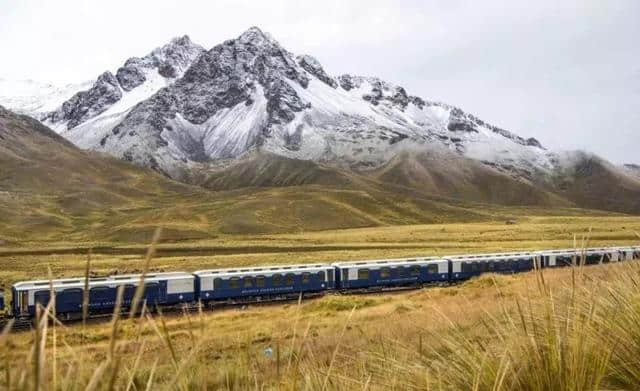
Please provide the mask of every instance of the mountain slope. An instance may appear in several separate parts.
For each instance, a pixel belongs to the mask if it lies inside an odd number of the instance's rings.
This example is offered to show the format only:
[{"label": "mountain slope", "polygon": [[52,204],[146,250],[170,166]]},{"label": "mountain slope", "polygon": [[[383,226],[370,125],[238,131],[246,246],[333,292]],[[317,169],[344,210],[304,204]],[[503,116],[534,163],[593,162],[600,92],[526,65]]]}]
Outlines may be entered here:
[{"label": "mountain slope", "polygon": [[[424,200],[424,213],[413,208],[387,213],[381,221],[406,221],[407,216],[415,216],[417,222],[433,218],[432,210],[442,211],[455,202],[545,207],[581,207],[640,213],[638,179],[600,159],[585,158],[584,154],[548,152],[536,139],[522,137],[492,125],[456,107],[410,95],[404,88],[373,77],[349,75],[330,76],[313,56],[290,54],[274,38],[255,27],[206,51],[184,35],[142,57],[129,59],[115,73],[105,72],[87,89],[79,92],[40,119],[78,147],[105,153],[187,183],[222,192],[247,188],[311,186],[315,193],[320,187],[366,193],[372,203]],[[370,213],[367,222],[379,224]],[[334,208],[346,208],[346,204],[334,203]],[[382,195],[383,201],[371,195]]]},{"label": "mountain slope", "polygon": [[[214,237],[222,233],[267,233],[361,227],[396,224],[504,219],[519,213],[517,209],[508,209],[433,196],[408,188],[380,183],[375,180],[308,161],[298,161],[271,154],[265,154],[207,171],[202,180],[206,185],[219,190],[215,192],[173,181],[157,173],[105,155],[79,149],[50,129],[30,117],[17,115],[0,107],[0,246],[13,245],[25,246],[32,242],[107,243],[138,243],[148,241],[157,226],[164,226],[164,240],[188,240]],[[545,208],[538,213],[547,213]]]},{"label": "mountain slope", "polygon": [[573,200],[576,204],[586,208],[614,211],[636,214],[640,214],[640,178],[632,172],[625,172],[612,164],[594,155],[582,152],[575,152],[562,154],[562,168],[557,171],[553,178],[553,184],[560,196]]},{"label": "mountain slope", "polygon": [[[229,161],[257,149],[288,158],[334,164],[357,169],[379,168],[404,149],[434,146],[491,164],[497,169],[529,176],[552,168],[551,157],[535,139],[525,139],[489,124],[453,106],[429,101],[408,94],[405,89],[373,77],[346,75],[332,77],[326,73],[319,62],[310,56],[291,54],[269,35],[254,27],[235,38],[205,51],[196,50],[194,44],[175,41],[170,44],[174,52],[185,53],[182,70],[162,88],[149,89],[148,94],[132,95],[144,72],[122,71],[138,63],[130,60],[114,75],[105,72],[90,90],[80,93],[45,118],[65,136],[83,148],[99,150],[146,167],[150,167],[178,179],[189,177],[190,172],[212,161]],[[134,88],[128,93],[123,79]],[[157,74],[161,70],[154,68],[150,73]],[[132,96],[126,105],[124,96]]]}]

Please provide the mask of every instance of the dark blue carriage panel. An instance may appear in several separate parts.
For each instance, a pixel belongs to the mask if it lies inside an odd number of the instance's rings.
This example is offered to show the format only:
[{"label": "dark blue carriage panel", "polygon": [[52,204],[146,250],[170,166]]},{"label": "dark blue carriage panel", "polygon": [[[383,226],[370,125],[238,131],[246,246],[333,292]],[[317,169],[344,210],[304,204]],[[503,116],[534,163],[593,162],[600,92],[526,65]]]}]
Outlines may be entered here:
[{"label": "dark blue carriage panel", "polygon": [[187,303],[192,302],[197,300],[196,296],[195,291],[190,291],[190,292],[170,294],[168,294],[164,304],[169,305],[183,303]]},{"label": "dark blue carriage panel", "polygon": [[71,288],[60,292],[56,292],[55,302],[56,306],[56,312],[59,314],[80,312],[82,311],[83,295],[83,290],[79,288]]},{"label": "dark blue carriage panel", "polygon": [[[213,286],[213,290],[204,290],[201,288],[198,293],[200,299],[204,301],[213,300],[223,300],[237,298],[259,296],[275,296],[285,294],[314,292],[318,292],[327,290],[329,285],[325,280],[326,271],[319,272],[290,273],[275,274],[268,276],[250,276],[218,277],[214,278]],[[202,287],[202,281],[200,281],[197,286]]]},{"label": "dark blue carriage panel", "polygon": [[447,272],[439,272],[439,264],[435,264],[430,264],[425,267],[421,267],[421,282],[425,283],[429,283],[440,282],[448,281],[450,277],[450,267],[451,266],[447,265]]},{"label": "dark blue carriage panel", "polygon": [[4,293],[0,291],[0,312],[4,312],[4,305],[5,307],[4,298]]},{"label": "dark blue carriage panel", "polygon": [[[371,268],[354,266],[348,267],[339,267],[337,271],[340,276],[339,288],[343,289],[351,289],[377,287],[384,287],[407,286],[439,281],[447,281],[449,277],[449,271],[439,273],[437,263],[430,265],[415,265],[382,267],[375,269]],[[356,268],[356,279],[349,279],[349,269]]]},{"label": "dark blue carriage panel", "polygon": [[460,265],[460,271],[452,274],[451,278],[454,280],[462,280],[471,278],[486,273],[490,273],[509,274],[533,270],[535,259],[533,256],[529,257],[517,257],[505,259],[485,260],[477,261],[470,259],[454,262]]}]

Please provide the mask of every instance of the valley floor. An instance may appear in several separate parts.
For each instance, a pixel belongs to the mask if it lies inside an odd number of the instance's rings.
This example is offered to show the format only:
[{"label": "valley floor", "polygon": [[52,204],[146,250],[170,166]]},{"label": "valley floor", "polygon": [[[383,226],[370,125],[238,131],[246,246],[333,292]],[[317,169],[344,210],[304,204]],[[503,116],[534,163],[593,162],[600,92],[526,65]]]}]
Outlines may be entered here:
[{"label": "valley floor", "polygon": [[[157,247],[157,254],[151,264],[152,271],[192,271],[211,268],[320,262],[330,262],[412,256],[443,255],[522,250],[536,250],[580,246],[583,236],[588,236],[592,246],[610,246],[637,243],[640,239],[640,217],[615,215],[609,216],[522,216],[508,222],[503,220],[493,222],[411,225],[403,225],[282,234],[246,235],[216,235],[213,239],[172,242],[161,242]],[[20,247],[0,247],[0,286],[7,288],[15,281],[46,277],[49,266],[56,277],[83,276],[88,252],[92,252],[92,271],[100,275],[112,273],[133,273],[142,271],[147,243],[136,244],[116,242],[78,244],[63,242],[32,242]]]},{"label": "valley floor", "polygon": [[[142,389],[263,389],[318,390],[357,389],[370,390],[445,389],[547,390],[632,389],[640,380],[640,321],[640,266],[635,262],[511,275],[486,275],[459,285],[380,295],[332,295],[299,304],[273,305],[178,316],[155,316],[137,321],[125,320],[115,323],[64,326],[0,337],[0,385],[17,390],[40,382],[50,389],[86,388],[109,389],[111,381],[117,388]],[[213,240],[159,245],[160,255],[151,262],[154,270],[192,270],[221,266],[346,260],[353,259],[563,247],[602,245],[633,244],[640,242],[640,217],[557,217],[525,217],[508,226],[504,221],[492,223],[401,226],[277,235],[221,236]],[[6,287],[15,280],[46,276],[50,266],[55,277],[84,274],[86,254],[15,255],[5,248],[0,260],[0,282]],[[137,246],[127,246],[122,254],[98,253],[92,255],[92,270],[97,273],[140,270],[143,261]]]}]

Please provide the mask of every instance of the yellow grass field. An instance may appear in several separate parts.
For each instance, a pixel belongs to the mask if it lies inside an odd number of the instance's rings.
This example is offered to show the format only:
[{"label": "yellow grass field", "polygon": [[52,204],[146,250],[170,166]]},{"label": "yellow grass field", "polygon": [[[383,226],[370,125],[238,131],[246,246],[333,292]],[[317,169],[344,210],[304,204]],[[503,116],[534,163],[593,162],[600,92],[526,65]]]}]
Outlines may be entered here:
[{"label": "yellow grass field", "polygon": [[[351,389],[374,390],[440,389],[550,390],[633,389],[640,377],[640,266],[632,262],[511,275],[485,275],[459,285],[377,295],[331,295],[297,304],[254,306],[199,313],[159,315],[108,322],[89,322],[85,330],[81,324],[43,326],[31,332],[0,336],[0,389],[107,389],[338,390]],[[232,235],[185,243],[163,243],[158,246],[159,256],[151,260],[151,270],[191,270],[227,266],[348,260],[402,256],[542,249],[639,243],[640,217],[529,217],[508,225],[503,222],[398,226],[270,235]],[[52,254],[20,255],[7,248],[0,258],[0,282],[5,288],[17,280],[46,277],[49,266],[54,277],[83,275],[87,254],[65,254],[66,243],[59,244]],[[92,271],[97,274],[144,269],[143,245],[122,247],[114,246],[92,255]],[[36,246],[20,251],[40,251]]]}]

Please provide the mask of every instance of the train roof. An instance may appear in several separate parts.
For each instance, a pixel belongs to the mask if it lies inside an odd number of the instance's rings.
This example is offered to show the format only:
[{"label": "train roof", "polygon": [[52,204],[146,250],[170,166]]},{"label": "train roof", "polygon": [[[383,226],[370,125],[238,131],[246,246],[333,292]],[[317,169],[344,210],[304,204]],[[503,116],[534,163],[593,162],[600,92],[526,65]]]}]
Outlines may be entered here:
[{"label": "train roof", "polygon": [[593,248],[579,249],[572,248],[574,249],[563,249],[545,250],[536,252],[541,255],[546,254],[564,254],[579,255],[583,253],[608,252],[620,249],[622,247],[597,247]]},{"label": "train roof", "polygon": [[476,260],[480,261],[498,259],[522,258],[529,257],[534,257],[540,254],[533,252],[508,252],[506,253],[496,253],[478,254],[474,254],[443,256],[443,258],[450,260]]},{"label": "train roof", "polygon": [[307,272],[315,272],[331,268],[331,264],[300,264],[296,265],[284,265],[274,266],[252,267],[231,268],[215,269],[202,270],[194,272],[193,274],[199,277],[220,276],[252,276],[268,274],[296,273]]},{"label": "train roof", "polygon": [[[13,285],[13,288],[17,290],[42,289],[49,289],[52,284],[54,289],[65,288],[83,288],[85,283],[84,277],[79,278],[73,278],[49,280],[42,280],[18,282]],[[127,274],[125,275],[114,275],[102,277],[89,278],[89,287],[109,285],[138,284],[142,274]],[[145,275],[145,282],[154,282],[190,278],[194,278],[193,274],[182,272],[164,272],[162,273],[149,273]]]},{"label": "train roof", "polygon": [[332,264],[332,266],[349,268],[347,267],[376,267],[393,266],[397,266],[416,263],[419,264],[431,263],[441,261],[443,261],[442,257],[412,257],[408,258],[387,259],[373,260],[357,261],[337,262]]}]

